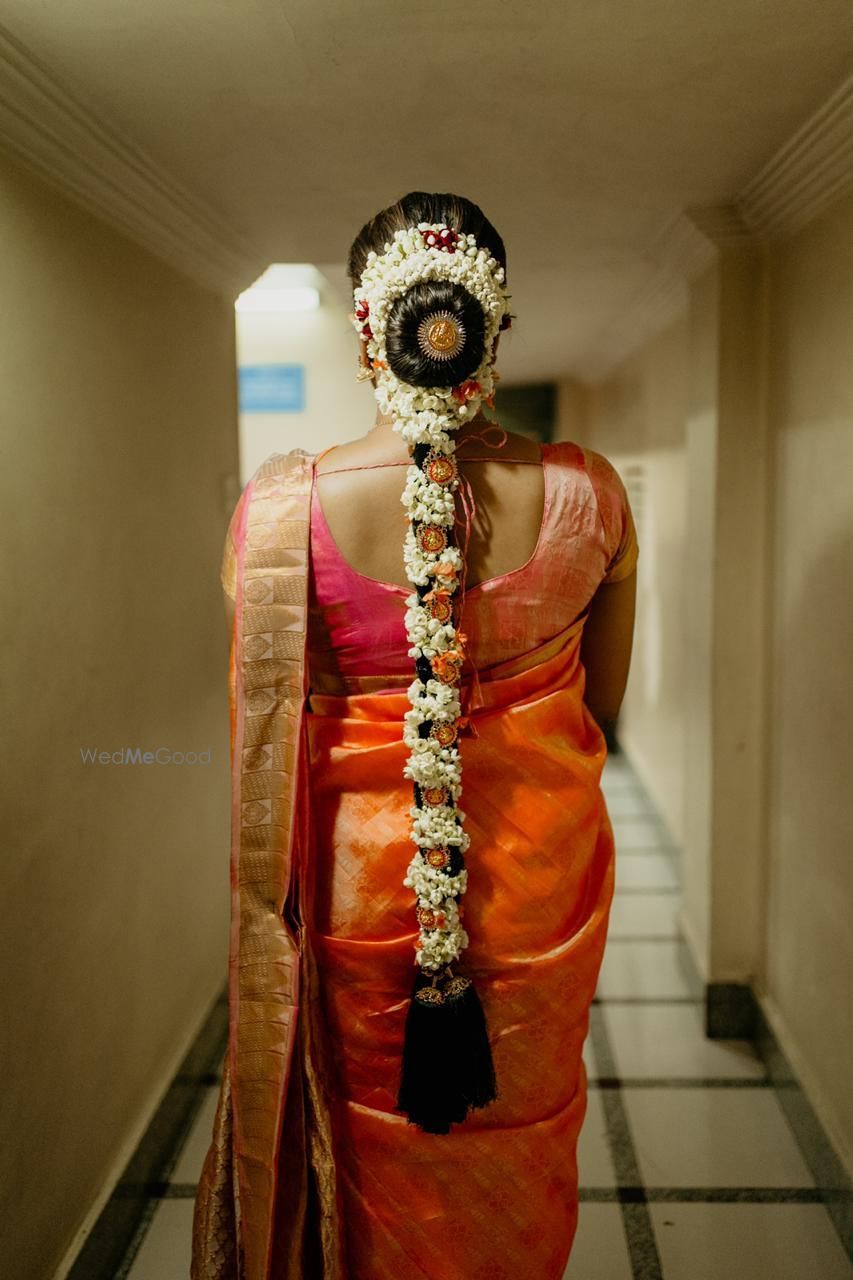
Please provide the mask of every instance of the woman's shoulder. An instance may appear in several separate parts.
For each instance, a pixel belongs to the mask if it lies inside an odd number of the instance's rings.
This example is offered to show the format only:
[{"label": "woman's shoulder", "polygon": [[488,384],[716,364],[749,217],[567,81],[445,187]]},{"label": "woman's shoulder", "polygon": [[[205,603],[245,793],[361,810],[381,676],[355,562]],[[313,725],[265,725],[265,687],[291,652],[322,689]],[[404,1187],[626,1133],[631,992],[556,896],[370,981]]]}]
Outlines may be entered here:
[{"label": "woman's shoulder", "polygon": [[639,552],[632,511],[626,487],[616,467],[603,453],[569,440],[555,442],[553,455],[562,466],[583,477],[591,492],[597,509],[608,557],[608,570],[604,580],[608,582],[627,576],[635,567]]},{"label": "woman's shoulder", "polygon": [[627,501],[627,497],[624,484],[617,468],[604,454],[571,440],[554,441],[550,447],[553,460],[563,467],[584,473],[588,478],[599,504],[605,506],[614,504],[622,505]]}]

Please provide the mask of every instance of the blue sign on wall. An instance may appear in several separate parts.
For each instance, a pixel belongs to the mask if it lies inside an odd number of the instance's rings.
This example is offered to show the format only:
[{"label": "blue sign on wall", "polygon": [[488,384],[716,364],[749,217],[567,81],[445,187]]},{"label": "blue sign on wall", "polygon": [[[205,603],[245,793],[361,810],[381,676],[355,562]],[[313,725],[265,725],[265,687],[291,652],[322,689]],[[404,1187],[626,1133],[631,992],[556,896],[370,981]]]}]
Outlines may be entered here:
[{"label": "blue sign on wall", "polygon": [[305,411],[305,365],[290,364],[261,364],[239,366],[239,408],[242,413],[288,413]]}]

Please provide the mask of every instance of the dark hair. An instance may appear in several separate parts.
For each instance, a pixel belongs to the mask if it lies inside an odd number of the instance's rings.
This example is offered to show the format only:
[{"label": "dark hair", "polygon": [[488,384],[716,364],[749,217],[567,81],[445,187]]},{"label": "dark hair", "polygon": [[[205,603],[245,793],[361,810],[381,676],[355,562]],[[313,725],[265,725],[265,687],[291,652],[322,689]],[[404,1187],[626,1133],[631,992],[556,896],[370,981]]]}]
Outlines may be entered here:
[{"label": "dark hair", "polygon": [[[416,284],[392,306],[386,328],[385,342],[389,368],[404,382],[418,386],[454,387],[478,368],[484,356],[485,315],[479,302],[461,284],[442,281],[429,281]],[[381,254],[396,232],[422,223],[443,224],[458,232],[473,235],[479,245],[487,250],[502,267],[506,268],[506,252],[502,238],[478,206],[468,199],[449,193],[415,192],[409,193],[374,216],[361,230],[351,246],[347,266],[353,289],[359,285],[370,251]],[[426,316],[437,311],[447,311],[462,324],[465,335],[464,345],[458,355],[448,360],[435,360],[422,352],[417,335],[418,327]]]}]

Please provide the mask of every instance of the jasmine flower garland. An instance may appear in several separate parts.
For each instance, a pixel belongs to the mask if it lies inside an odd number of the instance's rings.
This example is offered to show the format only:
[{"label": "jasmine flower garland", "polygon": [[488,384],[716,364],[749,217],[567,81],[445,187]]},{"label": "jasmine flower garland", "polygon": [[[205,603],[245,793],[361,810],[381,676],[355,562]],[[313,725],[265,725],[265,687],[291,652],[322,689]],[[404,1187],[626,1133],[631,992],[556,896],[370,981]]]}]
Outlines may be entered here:
[{"label": "jasmine flower garland", "polygon": [[[462,726],[459,690],[465,638],[454,623],[453,604],[462,582],[463,558],[453,539],[459,478],[455,458],[454,432],[493,396],[492,350],[509,308],[503,267],[470,236],[439,224],[422,223],[396,232],[382,254],[370,253],[358,287],[354,291],[355,327],[364,339],[376,380],[375,398],[413,454],[401,500],[410,518],[402,551],[407,576],[416,589],[406,600],[405,626],[418,675],[406,691],[412,708],[405,716],[403,738],[410,751],[403,775],[415,784],[409,836],[417,847],[403,883],[414,890],[419,930],[414,960],[425,974],[437,975],[458,959],[470,940],[462,925],[459,901],[466,890],[468,873],[460,861],[471,840],[463,828],[465,814],[458,804],[462,789],[462,767],[457,741]],[[418,283],[444,281],[462,286],[482,308],[484,325],[482,361],[466,380],[454,386],[419,387],[399,379],[389,365],[385,336],[394,304]],[[445,324],[458,349],[466,334],[447,311],[426,316],[420,327]]]}]

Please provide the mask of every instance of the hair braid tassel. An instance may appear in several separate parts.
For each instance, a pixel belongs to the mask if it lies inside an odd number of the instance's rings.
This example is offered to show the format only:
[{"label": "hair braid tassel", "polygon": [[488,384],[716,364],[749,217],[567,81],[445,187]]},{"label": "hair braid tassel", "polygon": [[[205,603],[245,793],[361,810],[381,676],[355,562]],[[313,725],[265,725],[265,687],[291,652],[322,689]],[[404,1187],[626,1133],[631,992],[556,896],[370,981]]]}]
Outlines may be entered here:
[{"label": "hair braid tassel", "polygon": [[417,847],[403,883],[415,891],[418,932],[414,961],[418,967],[406,1020],[397,1108],[424,1131],[441,1135],[498,1096],[485,1013],[472,979],[452,970],[469,940],[461,920],[468,875],[464,855],[470,843],[458,803],[462,790],[459,739],[467,720],[461,715],[460,688],[466,637],[456,624],[466,563],[455,538],[456,496],[460,486],[453,432],[493,394],[492,351],[507,310],[503,268],[470,236],[436,223],[399,230],[380,256],[371,252],[355,295],[355,323],[365,341],[376,379],[376,398],[409,446],[411,459],[401,500],[409,516],[404,545],[405,572],[416,590],[407,598],[406,628],[416,675],[407,691],[412,710],[406,711],[403,738],[411,751],[403,774],[413,782],[410,837]]}]

